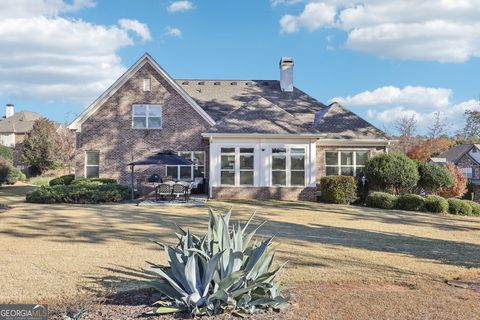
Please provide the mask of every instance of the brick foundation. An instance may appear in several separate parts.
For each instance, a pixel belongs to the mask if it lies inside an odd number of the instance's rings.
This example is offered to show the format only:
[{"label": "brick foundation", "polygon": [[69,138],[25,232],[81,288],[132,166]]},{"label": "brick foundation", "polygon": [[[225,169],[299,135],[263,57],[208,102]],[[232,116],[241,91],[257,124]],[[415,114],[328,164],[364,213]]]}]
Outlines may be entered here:
[{"label": "brick foundation", "polygon": [[212,187],[212,197],[216,199],[252,199],[265,200],[270,199],[296,201],[294,200],[312,201],[316,201],[316,194],[315,196],[316,188],[314,187]]}]

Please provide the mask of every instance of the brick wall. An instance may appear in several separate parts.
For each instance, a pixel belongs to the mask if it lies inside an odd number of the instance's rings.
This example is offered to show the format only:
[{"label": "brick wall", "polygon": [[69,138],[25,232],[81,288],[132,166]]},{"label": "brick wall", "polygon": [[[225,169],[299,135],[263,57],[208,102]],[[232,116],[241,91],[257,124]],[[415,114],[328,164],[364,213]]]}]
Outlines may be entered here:
[{"label": "brick wall", "polygon": [[317,200],[315,195],[316,189],[315,187],[212,187],[212,196],[216,199],[255,199],[262,200],[271,199],[295,201],[296,200],[313,201]]},{"label": "brick wall", "polygon": [[458,161],[457,166],[461,168],[472,168],[472,178],[475,179],[479,179],[480,177],[480,166],[473,160],[468,156],[467,155],[463,155]]},{"label": "brick wall", "polygon": [[[129,184],[131,180],[130,169],[126,164],[162,150],[189,151],[206,151],[206,157],[205,168],[208,172],[208,153],[207,142],[201,137],[201,133],[206,131],[209,125],[176,91],[170,84],[149,65],[145,64],[112,96],[89,118],[82,124],[82,131],[76,133],[75,173],[77,178],[84,177],[85,151],[92,150],[98,150],[100,154],[100,177],[114,178],[123,184]],[[132,129],[132,104],[162,104],[163,129]],[[164,167],[136,166],[136,181],[142,181],[151,174],[156,173],[164,176]],[[143,78],[151,78],[151,92],[143,91]]]}]

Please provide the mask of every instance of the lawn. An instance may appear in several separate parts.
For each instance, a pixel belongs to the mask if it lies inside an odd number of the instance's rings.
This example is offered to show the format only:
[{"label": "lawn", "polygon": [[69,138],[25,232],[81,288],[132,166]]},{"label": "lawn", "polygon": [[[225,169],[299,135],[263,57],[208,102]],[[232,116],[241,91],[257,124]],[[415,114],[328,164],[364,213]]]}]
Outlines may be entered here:
[{"label": "lawn", "polygon": [[[275,262],[289,261],[279,279],[293,295],[292,304],[285,316],[292,318],[365,319],[474,319],[480,314],[480,294],[473,291],[449,286],[444,281],[457,278],[480,279],[480,218],[447,216],[399,211],[387,211],[350,206],[341,206],[316,203],[271,201],[265,202],[223,202],[213,201],[208,204],[218,210],[234,207],[233,220],[245,220],[251,212],[258,209],[257,222],[267,219],[267,223],[260,231],[261,236],[276,235],[276,241],[279,245]],[[207,222],[207,208],[136,206],[132,204],[102,205],[34,205],[25,203],[14,192],[3,189],[0,193],[0,201],[8,204],[13,208],[0,214],[0,250],[1,279],[0,302],[49,303],[53,305],[75,301],[111,288],[124,289],[135,287],[145,277],[141,270],[147,266],[145,260],[164,263],[163,253],[149,239],[173,243],[172,233],[175,223],[201,233]]]}]

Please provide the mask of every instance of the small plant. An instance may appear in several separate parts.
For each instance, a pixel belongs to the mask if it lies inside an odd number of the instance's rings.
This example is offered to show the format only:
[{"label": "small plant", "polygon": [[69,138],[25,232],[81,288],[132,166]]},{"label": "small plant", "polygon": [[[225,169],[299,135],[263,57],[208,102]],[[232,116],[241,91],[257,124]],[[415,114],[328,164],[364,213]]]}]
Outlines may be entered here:
[{"label": "small plant", "polygon": [[368,195],[366,199],[366,205],[370,207],[385,209],[394,209],[396,206],[397,201],[398,197],[394,195],[388,193],[378,192],[373,192]]},{"label": "small plant", "polygon": [[323,201],[328,203],[343,204],[349,204],[354,202],[358,198],[357,193],[357,184],[355,178],[350,176],[328,176],[321,178],[320,182],[321,196]]},{"label": "small plant", "polygon": [[51,186],[58,185],[70,185],[75,178],[75,175],[73,174],[67,174],[69,175],[65,175],[58,177],[57,177],[49,181],[49,185]]},{"label": "small plant", "polygon": [[11,166],[10,165],[9,171],[7,175],[6,180],[7,184],[12,185],[19,181],[25,181],[26,179],[26,175],[20,170],[15,167]]},{"label": "small plant", "polygon": [[468,201],[454,198],[450,198],[452,199],[448,199],[449,207],[449,211],[451,214],[460,215],[471,215],[472,213],[472,207]]},{"label": "small plant", "polygon": [[399,197],[397,201],[397,207],[400,209],[410,211],[422,211],[424,210],[425,202],[425,198],[419,195],[413,194],[407,194]]},{"label": "small plant", "polygon": [[213,315],[229,310],[236,310],[251,314],[258,309],[281,308],[289,299],[281,295],[280,289],[274,281],[277,274],[284,265],[270,271],[275,251],[271,248],[273,237],[262,241],[251,243],[253,237],[260,226],[256,227],[253,231],[247,232],[248,227],[254,216],[254,213],[243,228],[239,225],[230,227],[231,210],[224,217],[210,209],[208,230],[205,236],[197,237],[188,230],[179,229],[179,243],[174,247],[158,243],[165,251],[169,266],[163,266],[152,264],[151,270],[160,276],[160,281],[153,281],[151,285],[167,297],[169,301],[159,301],[160,306],[153,312],[158,314],[180,312],[187,312],[193,315]]},{"label": "small plant", "polygon": [[425,198],[425,210],[429,212],[436,213],[448,213],[449,208],[449,204],[447,200],[442,197],[434,195],[427,195]]},{"label": "small plant", "polygon": [[117,182],[115,179],[105,178],[82,178],[74,180],[70,183],[73,185],[85,185],[92,184],[96,185],[109,184],[117,184]]}]

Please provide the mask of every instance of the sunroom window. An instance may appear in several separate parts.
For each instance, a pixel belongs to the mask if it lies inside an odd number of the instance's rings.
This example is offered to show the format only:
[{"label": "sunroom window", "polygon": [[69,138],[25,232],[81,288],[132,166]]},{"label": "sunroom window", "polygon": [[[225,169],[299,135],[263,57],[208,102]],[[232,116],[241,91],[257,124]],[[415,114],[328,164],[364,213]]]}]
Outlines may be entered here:
[{"label": "sunroom window", "polygon": [[357,176],[362,177],[364,173],[365,164],[368,159],[368,151],[325,151],[325,169],[326,175],[336,175]]},{"label": "sunroom window", "polygon": [[254,186],[254,148],[248,147],[223,147],[221,151],[220,181],[221,185],[232,186],[236,185],[247,186]]},{"label": "sunroom window", "polygon": [[132,107],[132,127],[135,129],[158,129],[162,128],[162,106],[158,105],[134,104]]},{"label": "sunroom window", "polygon": [[192,161],[195,164],[189,165],[167,166],[167,176],[172,176],[173,179],[178,180],[195,180],[193,179],[199,177],[203,178],[205,175],[205,152],[201,151],[182,151],[177,153],[178,155]]},{"label": "sunroom window", "polygon": [[272,148],[272,172],[272,186],[305,186],[305,148],[293,148]]}]

